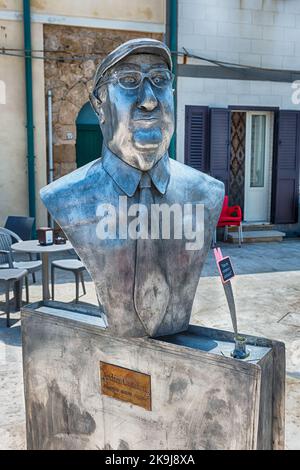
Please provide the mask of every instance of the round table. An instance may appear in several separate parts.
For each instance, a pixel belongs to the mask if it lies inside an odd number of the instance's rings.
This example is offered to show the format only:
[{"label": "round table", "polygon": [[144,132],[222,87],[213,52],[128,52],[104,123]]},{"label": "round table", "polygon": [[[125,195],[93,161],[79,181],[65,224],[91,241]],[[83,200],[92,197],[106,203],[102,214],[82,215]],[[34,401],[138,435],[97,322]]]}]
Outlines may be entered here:
[{"label": "round table", "polygon": [[42,278],[43,300],[50,300],[49,281],[49,254],[72,250],[73,248],[69,241],[62,245],[56,245],[56,244],[45,246],[41,246],[37,240],[28,240],[12,244],[11,248],[15,251],[22,252],[40,254],[42,261]]}]

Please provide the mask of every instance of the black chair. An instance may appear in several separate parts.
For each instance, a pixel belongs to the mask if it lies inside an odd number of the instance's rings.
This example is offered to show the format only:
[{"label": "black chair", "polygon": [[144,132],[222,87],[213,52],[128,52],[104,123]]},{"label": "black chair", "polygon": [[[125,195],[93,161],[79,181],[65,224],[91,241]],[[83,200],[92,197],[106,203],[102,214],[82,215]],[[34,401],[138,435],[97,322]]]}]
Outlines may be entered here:
[{"label": "black chair", "polygon": [[19,216],[8,216],[4,227],[5,228],[18,235],[23,241],[30,240],[32,239],[32,235],[33,227],[35,219],[31,217]]}]

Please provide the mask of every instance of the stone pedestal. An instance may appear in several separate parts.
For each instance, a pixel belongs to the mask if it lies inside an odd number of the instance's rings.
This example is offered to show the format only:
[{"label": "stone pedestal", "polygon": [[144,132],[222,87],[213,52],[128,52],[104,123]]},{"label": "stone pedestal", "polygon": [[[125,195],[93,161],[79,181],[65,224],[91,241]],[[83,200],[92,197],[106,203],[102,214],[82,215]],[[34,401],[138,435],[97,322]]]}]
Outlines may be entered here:
[{"label": "stone pedestal", "polygon": [[45,302],[26,306],[22,312],[23,357],[28,449],[149,449],[153,450],[234,449],[281,449],[284,445],[284,407],[285,351],[282,343],[254,337],[247,337],[250,355],[244,362],[229,357],[234,346],[232,333],[192,325],[186,333],[156,339],[142,338],[136,339],[112,337],[106,332],[104,323],[97,309],[55,302]]}]

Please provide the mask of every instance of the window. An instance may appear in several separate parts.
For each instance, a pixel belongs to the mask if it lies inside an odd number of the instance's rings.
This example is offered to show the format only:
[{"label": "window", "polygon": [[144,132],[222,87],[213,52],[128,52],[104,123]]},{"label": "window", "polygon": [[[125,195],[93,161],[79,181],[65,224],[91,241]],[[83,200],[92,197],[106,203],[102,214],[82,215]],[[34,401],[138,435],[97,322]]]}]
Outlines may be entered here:
[{"label": "window", "polygon": [[266,122],[266,115],[253,115],[251,125],[251,166],[250,183],[250,187],[264,187],[265,171],[265,156]]}]

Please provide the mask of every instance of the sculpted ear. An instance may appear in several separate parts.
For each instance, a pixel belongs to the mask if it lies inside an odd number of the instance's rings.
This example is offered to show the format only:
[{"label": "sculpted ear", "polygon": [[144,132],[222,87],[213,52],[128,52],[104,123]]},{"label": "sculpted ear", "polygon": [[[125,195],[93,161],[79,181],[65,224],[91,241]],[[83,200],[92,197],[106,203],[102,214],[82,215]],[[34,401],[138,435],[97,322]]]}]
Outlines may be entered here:
[{"label": "sculpted ear", "polygon": [[92,93],[90,93],[89,96],[89,100],[94,111],[98,117],[99,117],[101,109],[101,103],[99,99]]}]

